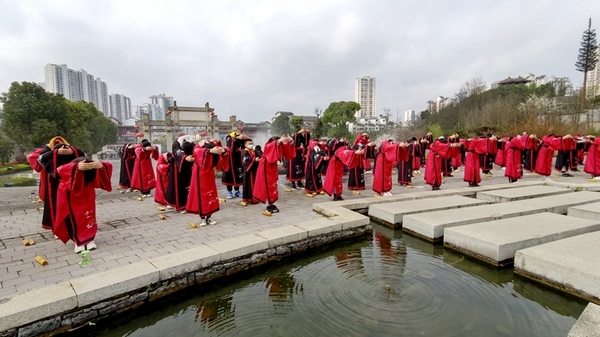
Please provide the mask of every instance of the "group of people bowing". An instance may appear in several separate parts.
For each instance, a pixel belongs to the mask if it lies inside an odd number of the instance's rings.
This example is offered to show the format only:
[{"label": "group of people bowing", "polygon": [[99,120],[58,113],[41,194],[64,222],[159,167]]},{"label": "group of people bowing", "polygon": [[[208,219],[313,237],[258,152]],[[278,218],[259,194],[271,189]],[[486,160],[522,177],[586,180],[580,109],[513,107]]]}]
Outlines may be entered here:
[{"label": "group of people bowing", "polygon": [[[336,201],[343,200],[343,175],[348,174],[348,189],[354,191],[365,190],[365,173],[373,173],[372,190],[380,195],[388,197],[393,186],[393,167],[398,171],[397,183],[412,189],[413,178],[424,168],[424,181],[435,190],[439,190],[445,177],[450,177],[460,166],[464,166],[464,180],[471,187],[479,186],[482,174],[490,175],[494,163],[506,169],[504,174],[512,184],[522,177],[524,170],[535,172],[544,177],[551,175],[554,152],[558,152],[554,168],[565,176],[570,176],[569,171],[578,171],[578,165],[584,165],[584,171],[592,175],[591,181],[596,181],[600,175],[600,140],[594,136],[547,135],[540,138],[526,133],[512,137],[500,138],[490,134],[473,138],[461,138],[456,134],[435,139],[430,132],[420,139],[414,137],[406,141],[383,140],[378,146],[365,132],[359,135],[351,146],[346,139],[311,139],[309,129],[303,128],[292,135],[269,138],[262,148],[244,134],[234,131],[227,135],[224,144],[218,139],[205,139],[194,143],[190,136],[181,136],[174,143],[171,152],[159,153],[158,148],[145,139],[138,144],[126,144],[118,150],[122,161],[118,186],[127,192],[138,191],[146,199],[155,188],[154,201],[183,213],[192,213],[200,215],[200,226],[217,224],[212,215],[220,209],[215,172],[222,171],[221,183],[227,187],[227,199],[240,198],[243,206],[260,203],[265,205],[264,215],[271,215],[280,211],[275,204],[279,197],[279,162],[283,163],[286,178],[291,184],[292,189],[303,188],[308,196],[326,193]],[[61,137],[55,137],[47,144],[37,149],[27,157],[33,169],[40,173],[39,197],[44,203],[42,227],[53,231],[54,235],[65,243],[71,240],[75,243],[75,252],[97,248],[94,240],[97,230],[95,206],[95,188],[111,191],[112,165],[108,162],[93,160]],[[152,160],[157,160],[155,172]]]}]

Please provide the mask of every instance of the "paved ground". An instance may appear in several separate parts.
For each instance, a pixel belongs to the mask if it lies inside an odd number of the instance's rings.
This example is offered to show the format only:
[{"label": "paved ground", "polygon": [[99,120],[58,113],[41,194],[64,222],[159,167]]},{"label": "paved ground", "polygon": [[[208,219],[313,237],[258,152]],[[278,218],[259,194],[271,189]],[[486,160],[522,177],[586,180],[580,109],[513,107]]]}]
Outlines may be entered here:
[{"label": "paved ground", "polygon": [[[280,199],[277,204],[281,212],[270,217],[262,215],[263,207],[259,205],[240,206],[240,199],[231,199],[221,204],[221,211],[212,216],[218,221],[217,225],[196,229],[190,227],[190,222],[199,223],[199,216],[190,214],[181,214],[171,211],[160,212],[151,197],[138,202],[137,193],[126,193],[98,191],[97,209],[99,229],[96,239],[99,248],[91,253],[92,263],[87,266],[79,266],[80,257],[73,252],[73,243],[64,244],[54,239],[52,234],[40,227],[42,204],[34,203],[29,195],[38,189],[30,187],[10,188],[0,188],[0,298],[9,297],[17,293],[105,270],[190,248],[202,243],[234,237],[262,230],[301,223],[321,216],[311,210],[314,202],[329,201],[331,197],[319,195],[313,198],[306,197],[304,190],[284,191],[290,185],[280,176]],[[431,189],[423,181],[423,176],[416,176],[413,190],[395,184],[392,194],[409,193]],[[370,190],[372,175],[367,174],[367,189],[358,196],[347,190],[343,194],[345,199],[372,197],[374,193]],[[466,187],[466,183],[462,182],[462,173],[455,173],[453,178],[447,178],[442,188]],[[481,185],[507,183],[502,170],[495,170],[492,177],[484,179]],[[573,178],[558,178],[555,180],[585,183],[588,175],[578,171]],[[119,161],[113,161],[114,166],[113,183],[115,187],[118,180]],[[45,257],[49,263],[43,267],[34,261],[36,254]],[[35,246],[22,246],[23,238],[34,239]],[[527,174],[524,180],[541,179],[537,175]],[[226,196],[226,189],[219,184],[221,198]],[[166,215],[166,220],[159,220],[160,213]]]}]

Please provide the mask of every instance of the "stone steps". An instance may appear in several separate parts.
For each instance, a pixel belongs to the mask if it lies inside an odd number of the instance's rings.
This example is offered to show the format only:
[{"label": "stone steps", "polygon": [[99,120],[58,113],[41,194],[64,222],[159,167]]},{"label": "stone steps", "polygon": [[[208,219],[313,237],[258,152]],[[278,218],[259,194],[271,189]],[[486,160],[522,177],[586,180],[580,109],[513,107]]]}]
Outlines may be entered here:
[{"label": "stone steps", "polygon": [[525,187],[479,192],[477,194],[477,199],[490,202],[501,203],[521,200],[561,194],[574,192],[573,190],[564,188],[544,186],[531,186],[529,187]]},{"label": "stone steps", "polygon": [[444,246],[473,257],[498,267],[511,266],[514,260],[515,254],[518,250],[535,246],[569,237],[600,230],[600,221],[576,218],[552,213],[540,213],[530,215],[479,223],[451,228],[444,231]]}]

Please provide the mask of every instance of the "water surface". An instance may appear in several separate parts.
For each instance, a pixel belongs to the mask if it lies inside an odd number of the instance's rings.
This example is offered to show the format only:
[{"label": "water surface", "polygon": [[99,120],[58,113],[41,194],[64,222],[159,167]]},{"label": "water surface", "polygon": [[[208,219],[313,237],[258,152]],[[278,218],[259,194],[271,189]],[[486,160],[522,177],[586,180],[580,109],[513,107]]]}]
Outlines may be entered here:
[{"label": "water surface", "polygon": [[133,336],[335,336],[565,336],[588,303],[514,275],[512,270],[498,270],[421,240],[374,224],[374,234],[366,239],[346,242],[288,259],[284,263],[272,264],[204,286],[194,287],[142,311],[120,317],[110,322],[100,321],[96,331],[86,331],[91,335],[104,337]]}]

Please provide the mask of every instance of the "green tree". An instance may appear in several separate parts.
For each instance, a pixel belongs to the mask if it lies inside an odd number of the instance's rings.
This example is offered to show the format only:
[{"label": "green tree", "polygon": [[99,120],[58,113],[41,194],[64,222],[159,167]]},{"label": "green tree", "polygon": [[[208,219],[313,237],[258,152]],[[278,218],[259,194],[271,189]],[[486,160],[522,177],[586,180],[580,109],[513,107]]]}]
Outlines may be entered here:
[{"label": "green tree", "polygon": [[289,119],[289,123],[293,128],[293,132],[298,132],[302,128],[304,121],[302,117],[298,116],[293,116],[293,117]]},{"label": "green tree", "polygon": [[68,120],[69,108],[64,97],[61,95],[50,94],[37,84],[29,82],[13,82],[7,92],[0,94],[0,100],[3,104],[4,109],[2,117],[3,119],[3,130],[8,137],[26,149],[30,150],[48,142],[49,139],[58,135],[68,137],[70,124]]},{"label": "green tree", "polygon": [[102,114],[92,103],[81,101],[76,102],[66,101],[69,108],[69,134],[67,140],[89,154],[96,153],[100,151],[104,145],[117,142],[117,129],[116,125]]},{"label": "green tree", "polygon": [[427,126],[427,131],[432,133],[433,138],[436,139],[444,134],[441,126],[438,124],[432,124]]},{"label": "green tree", "polygon": [[7,162],[8,162],[14,153],[14,144],[11,140],[6,137],[2,136],[1,138],[0,136],[0,164]]},{"label": "green tree", "polygon": [[292,129],[290,125],[290,120],[288,116],[284,115],[280,115],[274,120],[272,125],[271,127],[271,131],[272,135],[277,136],[285,135],[290,134],[292,133]]},{"label": "green tree", "polygon": [[356,120],[355,113],[360,110],[360,106],[358,103],[350,101],[341,101],[339,102],[332,102],[324,112],[322,121],[325,123],[330,123],[336,126],[341,127],[345,127],[347,122],[355,122]]},{"label": "green tree", "polygon": [[325,125],[322,121],[322,117],[321,116],[322,112],[323,111],[318,108],[320,107],[315,107],[314,113],[316,116],[314,127],[312,131],[313,136],[315,139],[319,139],[324,135],[326,135]]},{"label": "green tree", "polygon": [[598,46],[595,29],[591,29],[591,17],[588,23],[588,28],[584,31],[579,51],[575,65],[576,70],[584,73],[584,78],[580,101],[580,109],[584,110],[586,95],[587,71],[595,69],[598,62],[598,55],[597,50]]}]

